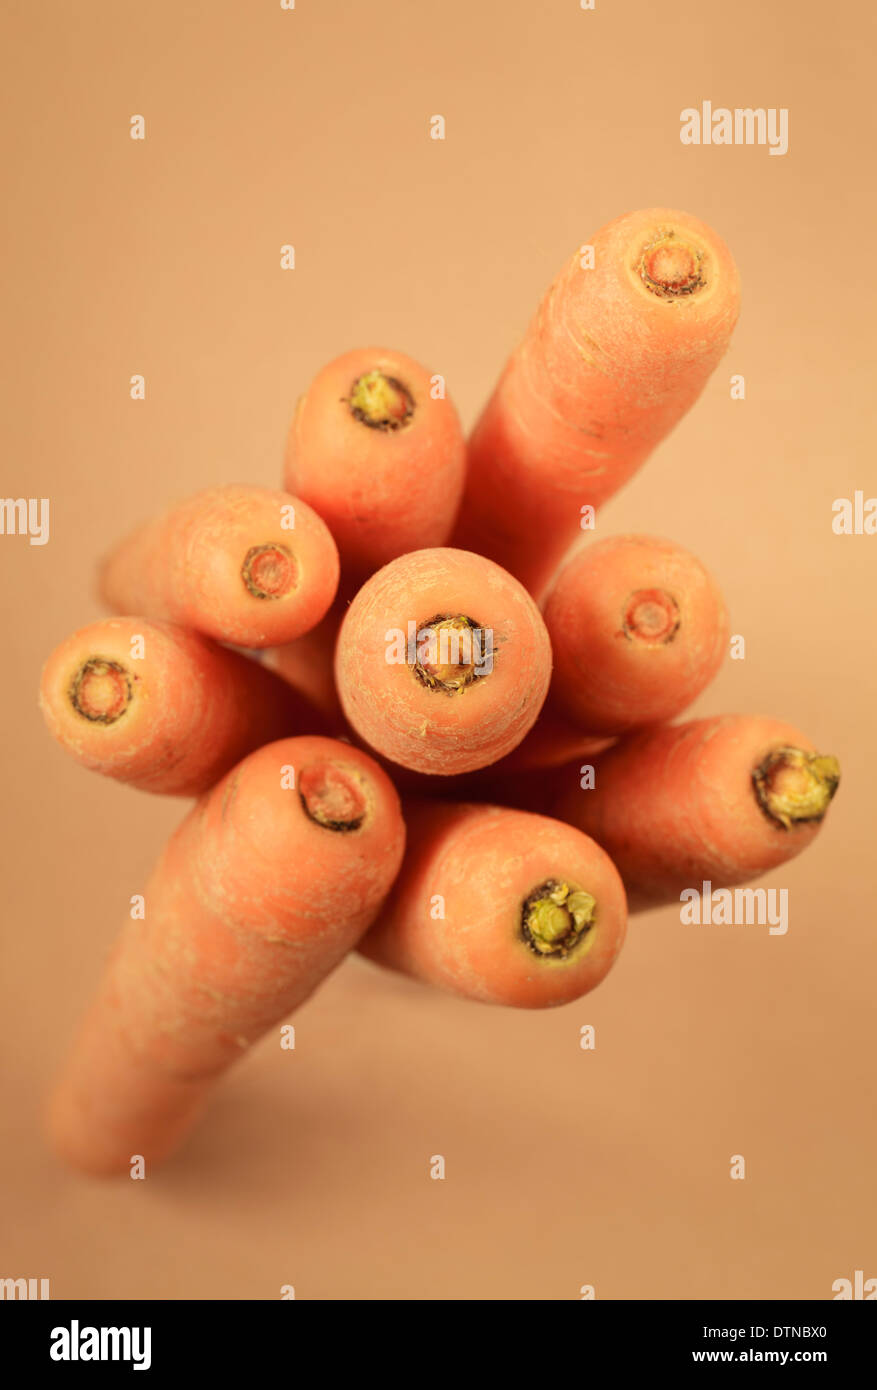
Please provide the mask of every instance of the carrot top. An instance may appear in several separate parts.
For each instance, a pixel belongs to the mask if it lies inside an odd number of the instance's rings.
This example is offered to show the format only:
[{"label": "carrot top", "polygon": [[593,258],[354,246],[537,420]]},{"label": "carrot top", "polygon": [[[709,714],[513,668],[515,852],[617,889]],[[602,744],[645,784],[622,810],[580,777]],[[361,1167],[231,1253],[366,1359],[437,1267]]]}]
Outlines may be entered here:
[{"label": "carrot top", "polygon": [[351,412],[355,418],[368,427],[386,431],[399,429],[408,424],[414,415],[415,403],[412,395],[400,380],[375,369],[359,377],[353,384],[348,402]]},{"label": "carrot top", "polygon": [[127,669],[118,661],[101,657],[89,657],[77,670],[72,680],[69,691],[70,701],[77,714],[90,721],[108,725],[122,717],[129,705],[133,695],[132,678]]},{"label": "carrot top", "polygon": [[808,752],[796,747],[781,747],[771,751],[753,771],[752,776],[756,797],[760,806],[771,821],[788,831],[795,824],[822,820],[839,785],[841,767],[835,756]]},{"label": "carrot top", "polygon": [[588,891],[573,888],[566,882],[550,879],[533,889],[522,905],[521,929],[523,937],[536,956],[566,957],[581,943],[594,924],[596,912],[596,899]]},{"label": "carrot top", "polygon": [[267,543],[251,547],[246,553],[242,567],[241,574],[245,587],[255,597],[261,599],[279,599],[296,587],[298,576],[298,566],[289,548],[278,543]]},{"label": "carrot top", "polygon": [[638,272],[643,283],[648,290],[667,301],[694,294],[706,284],[703,268],[703,252],[689,243],[673,229],[661,234],[644,248],[638,266]]}]

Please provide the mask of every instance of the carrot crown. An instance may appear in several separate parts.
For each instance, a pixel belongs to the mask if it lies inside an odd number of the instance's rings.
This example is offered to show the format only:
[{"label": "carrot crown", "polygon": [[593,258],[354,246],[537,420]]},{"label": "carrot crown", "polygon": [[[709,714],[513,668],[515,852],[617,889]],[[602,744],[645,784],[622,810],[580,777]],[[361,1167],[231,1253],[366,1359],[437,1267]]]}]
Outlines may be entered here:
[{"label": "carrot crown", "polygon": [[647,289],[664,299],[671,300],[693,294],[705,284],[702,266],[703,257],[700,251],[691,246],[672,230],[662,234],[643,250],[638,267],[640,276]]},{"label": "carrot crown", "polygon": [[437,615],[419,628],[417,636],[417,658],[414,663],[414,673],[418,680],[430,690],[454,694],[462,691],[486,674],[492,667],[485,664],[485,656],[492,658],[492,650],[484,652],[481,645],[485,632],[474,620],[464,615]]},{"label": "carrot crown", "polygon": [[116,722],[125,712],[134,696],[130,674],[118,661],[99,657],[92,657],[85,661],[78,669],[72,680],[69,693],[71,703],[78,714],[89,721],[107,725]]},{"label": "carrot crown", "polygon": [[307,816],[318,825],[335,832],[350,832],[358,830],[366,819],[368,803],[363,783],[355,773],[331,763],[321,761],[309,765],[300,772],[298,782],[300,800]]},{"label": "carrot crown", "polygon": [[636,590],[626,601],[623,616],[623,631],[628,638],[649,646],[662,645],[672,641],[681,623],[681,615],[675,599],[663,589]]},{"label": "carrot crown", "polygon": [[788,831],[795,824],[818,821],[823,818],[839,784],[840,766],[837,757],[806,752],[795,747],[781,747],[770,752],[753,771],[752,776],[756,797],[763,811],[776,824]]},{"label": "carrot crown", "polygon": [[360,422],[371,428],[387,431],[396,430],[407,424],[413,416],[415,405],[413,398],[405,385],[396,378],[388,376],[379,370],[374,370],[358,378],[353,384],[348,402],[352,415]]},{"label": "carrot crown", "polygon": [[573,889],[568,883],[550,879],[535,888],[524,901],[522,908],[522,934],[530,949],[538,956],[566,957],[593,926],[595,919],[596,899],[585,890]]},{"label": "carrot crown", "polygon": [[252,547],[246,554],[241,572],[244,585],[253,596],[260,599],[279,599],[295,588],[297,577],[297,568],[295,560],[288,548],[275,542]]}]

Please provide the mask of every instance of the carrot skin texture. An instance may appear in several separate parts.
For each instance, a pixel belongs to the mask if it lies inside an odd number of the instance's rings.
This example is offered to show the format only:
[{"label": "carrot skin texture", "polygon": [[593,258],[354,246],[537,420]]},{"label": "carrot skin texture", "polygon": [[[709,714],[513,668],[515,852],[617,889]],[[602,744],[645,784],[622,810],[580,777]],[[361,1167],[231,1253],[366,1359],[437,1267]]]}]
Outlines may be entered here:
[{"label": "carrot skin texture", "polygon": [[[548,688],[551,666],[550,644],[539,610],[519,583],[499,567],[477,555],[448,548],[415,551],[385,566],[362,587],[348,610],[339,635],[335,658],[336,683],[344,713],[356,732],[377,752],[411,770],[448,776],[488,765],[512,750],[534,724]],[[493,669],[455,693],[427,688],[407,661],[388,662],[388,632],[406,633],[411,622],[420,633],[439,615],[464,615],[493,637]]]},{"label": "carrot skin texture", "polygon": [[[62,747],[86,768],[151,793],[194,797],[207,790],[239,760],[262,744],[290,734],[323,732],[324,717],[274,674],[256,662],[177,625],[127,617],[97,621],[67,638],[48,658],[41,677],[39,701],[48,728]],[[121,712],[82,714],[73,695],[78,680],[82,697],[82,671],[95,668],[99,671],[108,665],[119,685]],[[132,659],[132,643],[142,639],[142,655]]]},{"label": "carrot skin texture", "polygon": [[[49,1103],[48,1129],[57,1152],[73,1165],[100,1175],[126,1171],[134,1153],[156,1163],[170,1154],[197,1118],[212,1083],[253,1043],[312,993],[369,926],[395,878],[404,849],[404,825],[393,785],[368,757],[334,740],[308,737],[278,741],[253,753],[197,803],[168,843],[145,892],[145,919],[127,923],[113,951],[95,1000]],[[353,786],[364,817],[359,827],[342,831],[314,821],[301,800],[306,777],[320,777],[328,765]],[[281,786],[281,769],[294,767],[297,790]]]},{"label": "carrot skin texture", "polygon": [[610,737],[636,727],[673,719],[692,703],[717,673],[727,649],[730,630],[726,605],[713,579],[695,556],[671,541],[646,536],[624,534],[582,548],[563,566],[542,607],[552,644],[554,664],[549,702],[582,730]]},{"label": "carrot skin texture", "polygon": [[787,829],[773,821],[760,806],[753,786],[753,773],[771,750],[786,747],[815,752],[814,745],[796,727],[782,721],[754,716],[725,716],[645,729],[623,739],[594,760],[595,786],[582,790],[577,766],[570,768],[550,813],[588,833],[610,853],[625,883],[632,912],[680,900],[680,893],[710,880],[714,889],[739,885],[790,860],[810,845],[820,830],[820,820],[800,821]]},{"label": "carrot skin texture", "polygon": [[[337,541],[345,579],[359,583],[383,565],[412,549],[440,547],[447,542],[461,498],[465,465],[465,442],[455,408],[448,398],[432,399],[432,374],[404,354],[383,348],[371,347],[347,352],[322,369],[298,403],[288,438],[285,466],[285,486],[309,503],[325,519]],[[375,371],[406,389],[414,406],[410,417],[396,428],[375,428],[353,415],[349,398],[355,382]]]},{"label": "carrot skin texture", "polygon": [[[511,571],[538,595],[581,526],[581,506],[599,507],[621,487],[695,402],[726,349],[739,309],[739,278],[728,248],[708,226],[682,211],[658,208],[631,213],[608,224],[593,237],[594,268],[583,269],[578,251],[548,290],[524,338],[508,362],[469,440],[466,488],[453,543],[486,554]],[[647,286],[640,271],[644,249],[669,230],[700,257],[701,284],[691,292],[669,298]]]},{"label": "carrot skin texture", "polygon": [[[603,980],[622,946],[626,924],[626,902],[621,880],[607,855],[588,838],[548,818],[499,806],[419,802],[405,802],[408,845],[398,880],[378,919],[359,945],[362,953],[374,961],[471,1000],[527,1008],[559,1006],[586,993]],[[521,930],[522,907],[530,892],[547,881],[566,881],[593,894],[597,904],[595,923],[565,957],[536,955],[526,943]],[[445,915],[437,920],[430,912],[440,894]]]},{"label": "carrot skin texture", "polygon": [[112,550],[102,563],[99,579],[100,598],[115,612],[141,612],[150,617],[175,621],[220,641],[244,647],[262,648],[290,642],[316,625],[329,609],[338,587],[339,565],[336,545],[325,523],[307,504],[285,492],[234,484],[195,494],[159,517],[141,526]]}]

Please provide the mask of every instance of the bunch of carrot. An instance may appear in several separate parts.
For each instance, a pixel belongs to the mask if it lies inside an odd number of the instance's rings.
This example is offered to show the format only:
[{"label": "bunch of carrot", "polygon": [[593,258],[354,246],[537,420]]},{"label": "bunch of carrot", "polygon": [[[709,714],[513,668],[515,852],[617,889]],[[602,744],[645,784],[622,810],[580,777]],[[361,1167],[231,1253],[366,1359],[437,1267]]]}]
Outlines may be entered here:
[{"label": "bunch of carrot", "polygon": [[742,715],[673,724],[714,678],[729,642],[726,603],[703,563],[674,541],[634,534],[574,546],[602,503],[622,486],[694,403],[726,349],[738,313],[739,283],[732,256],[713,230],[678,210],[650,209],[620,218],[597,233],[552,283],[467,442],[442,379],[400,353],[374,347],[346,353],[324,368],[295,406],[281,492],[241,483],[193,496],[119,543],[100,567],[100,594],[113,616],[74,633],[51,654],[42,676],[40,704],[55,739],[85,766],[148,791],[198,798],[161,855],[142,905],[117,940],[98,992],[49,1102],[49,1127],[56,1147],[71,1163],[94,1173],[125,1172],[134,1155],[159,1162],[180,1143],[220,1073],[310,994],[350,950],[469,999],[534,1009],[575,1000],[603,980],[623,944],[629,911],[672,901],[688,888],[733,886],[791,859],[815,837],[838,782],[839,766],[791,725]]}]

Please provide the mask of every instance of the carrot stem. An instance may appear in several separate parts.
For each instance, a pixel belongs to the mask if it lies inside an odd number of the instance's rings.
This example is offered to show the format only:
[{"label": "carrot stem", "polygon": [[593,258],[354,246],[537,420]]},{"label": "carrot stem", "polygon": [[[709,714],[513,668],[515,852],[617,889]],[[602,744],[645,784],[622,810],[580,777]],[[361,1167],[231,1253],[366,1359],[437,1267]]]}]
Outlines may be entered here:
[{"label": "carrot stem", "polygon": [[125,713],[132,699],[132,684],[130,674],[122,664],[116,661],[94,656],[85,660],[76,672],[70,687],[70,701],[78,715],[90,721],[108,725],[113,723]]},{"label": "carrot stem", "polygon": [[361,376],[354,382],[349,399],[350,411],[356,419],[370,428],[382,430],[396,430],[408,423],[414,414],[415,402],[410,392],[401,381],[378,370],[373,370]]},{"label": "carrot stem", "polygon": [[297,565],[288,547],[270,543],[251,547],[246,554],[241,572],[244,583],[251,594],[260,599],[278,599],[295,588],[297,580]]},{"label": "carrot stem", "polygon": [[332,831],[346,832],[358,829],[363,822],[367,809],[367,803],[362,787],[355,782],[352,776],[330,763],[318,761],[303,771],[299,779],[299,794],[304,810],[311,820]]},{"label": "carrot stem", "polygon": [[650,646],[665,644],[673,639],[680,625],[681,617],[678,605],[672,595],[662,590],[650,589],[633,592],[624,608],[623,631],[628,638]]},{"label": "carrot stem", "polygon": [[479,630],[479,624],[465,616],[444,615],[432,618],[418,630],[418,657],[413,668],[416,676],[427,689],[453,694],[463,690],[477,679],[473,634]]},{"label": "carrot stem", "polygon": [[522,933],[531,950],[538,956],[550,955],[561,958],[569,954],[593,924],[595,919],[596,899],[586,891],[572,888],[565,882],[549,879],[533,890],[522,906]]},{"label": "carrot stem", "polygon": [[638,267],[640,276],[648,289],[666,299],[671,299],[696,293],[706,284],[702,267],[703,257],[701,252],[687,243],[671,230],[648,245],[644,250]]},{"label": "carrot stem", "polygon": [[831,755],[812,754],[796,747],[784,747],[770,752],[752,772],[757,800],[768,818],[788,830],[794,824],[822,820],[839,785],[840,766],[837,758]]}]

